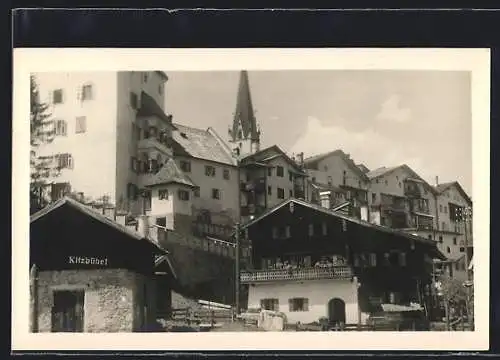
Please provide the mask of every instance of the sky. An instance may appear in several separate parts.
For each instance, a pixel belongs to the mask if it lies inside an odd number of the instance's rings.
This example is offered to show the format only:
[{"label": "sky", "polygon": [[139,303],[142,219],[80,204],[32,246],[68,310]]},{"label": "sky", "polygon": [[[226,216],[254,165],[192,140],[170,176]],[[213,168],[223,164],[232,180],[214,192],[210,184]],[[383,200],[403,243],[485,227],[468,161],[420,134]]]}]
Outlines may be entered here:
[{"label": "sky", "polygon": [[[335,70],[310,70],[276,71],[248,71],[252,98],[257,120],[261,128],[261,148],[276,144],[289,154],[303,152],[308,156],[339,149],[350,154],[355,163],[362,163],[372,170],[382,166],[393,166],[407,164],[431,184],[435,184],[437,175],[440,182],[458,181],[467,193],[472,196],[472,157],[471,86],[470,73],[453,71]],[[200,128],[213,127],[223,139],[227,139],[228,130],[235,109],[239,72],[230,71],[166,72],[170,78],[166,86],[166,112],[173,114],[174,122]]]}]

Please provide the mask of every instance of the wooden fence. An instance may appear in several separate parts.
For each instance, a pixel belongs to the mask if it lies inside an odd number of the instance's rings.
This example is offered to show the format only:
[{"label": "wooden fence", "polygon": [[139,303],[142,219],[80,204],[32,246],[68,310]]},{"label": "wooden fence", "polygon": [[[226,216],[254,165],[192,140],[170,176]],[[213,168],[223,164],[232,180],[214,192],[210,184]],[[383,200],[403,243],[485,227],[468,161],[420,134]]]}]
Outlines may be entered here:
[{"label": "wooden fence", "polygon": [[234,313],[233,309],[209,309],[203,308],[194,310],[190,308],[179,308],[175,309],[172,309],[172,320],[177,321],[185,322],[188,324],[209,324],[226,323],[234,321]]}]

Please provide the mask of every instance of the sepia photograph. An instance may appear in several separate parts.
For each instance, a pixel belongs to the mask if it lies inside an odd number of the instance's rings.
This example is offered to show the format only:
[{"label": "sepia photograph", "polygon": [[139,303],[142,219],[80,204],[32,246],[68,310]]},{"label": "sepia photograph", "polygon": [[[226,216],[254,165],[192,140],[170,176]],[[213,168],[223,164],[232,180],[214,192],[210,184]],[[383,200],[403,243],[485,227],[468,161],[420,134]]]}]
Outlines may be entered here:
[{"label": "sepia photograph", "polygon": [[[477,140],[487,133],[476,128],[489,123],[489,118],[477,119],[474,92],[480,78],[470,69],[453,66],[453,55],[450,68],[427,66],[373,66],[385,57],[372,56],[372,66],[342,66],[298,66],[295,62],[282,67],[284,56],[275,55],[273,66],[258,66],[259,61],[227,61],[228,66],[203,68],[203,55],[172,67],[168,62],[129,62],[115,68],[80,65],[62,61],[63,66],[23,66],[23,117],[30,100],[29,206],[16,221],[26,227],[26,247],[13,246],[13,251],[27,253],[15,267],[23,267],[30,284],[17,284],[28,308],[24,310],[29,334],[70,333],[156,333],[205,333],[196,337],[235,333],[326,334],[330,336],[440,332],[456,339],[476,332],[488,317],[477,313],[488,308],[488,278],[475,276],[476,262],[488,276],[489,227],[486,204],[489,190],[477,184],[478,169],[488,177]],[[27,121],[15,116],[14,123],[23,122],[23,146],[27,148]],[[40,57],[49,61],[56,50],[46,50]],[[489,91],[489,83],[479,83],[482,91]],[[346,53],[325,57],[346,59]],[[476,69],[485,64],[476,60]]]}]

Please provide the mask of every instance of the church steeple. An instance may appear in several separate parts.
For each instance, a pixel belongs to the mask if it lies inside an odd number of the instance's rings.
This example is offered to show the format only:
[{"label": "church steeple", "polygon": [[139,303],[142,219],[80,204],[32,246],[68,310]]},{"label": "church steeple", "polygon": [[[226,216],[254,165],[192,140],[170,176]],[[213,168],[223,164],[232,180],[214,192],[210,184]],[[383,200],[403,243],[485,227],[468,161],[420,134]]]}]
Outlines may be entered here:
[{"label": "church steeple", "polygon": [[241,70],[240,75],[236,103],[232,126],[229,130],[229,141],[238,145],[239,153],[243,152],[246,153],[248,152],[253,153],[259,150],[260,136],[260,131],[257,124],[254,112],[249,85],[248,74],[246,70]]}]

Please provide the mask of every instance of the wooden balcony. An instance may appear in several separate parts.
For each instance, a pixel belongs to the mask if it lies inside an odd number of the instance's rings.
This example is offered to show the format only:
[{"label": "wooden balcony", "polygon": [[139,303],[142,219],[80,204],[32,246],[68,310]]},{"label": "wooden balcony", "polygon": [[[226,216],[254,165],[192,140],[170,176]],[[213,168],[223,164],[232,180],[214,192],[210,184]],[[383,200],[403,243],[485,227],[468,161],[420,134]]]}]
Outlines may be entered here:
[{"label": "wooden balcony", "polygon": [[240,279],[241,283],[257,283],[277,281],[296,281],[309,280],[332,279],[351,279],[353,275],[352,269],[348,266],[337,266],[329,268],[315,268],[313,267],[287,270],[288,269],[276,269],[245,271],[240,272]]},{"label": "wooden balcony", "polygon": [[246,181],[247,182],[243,181],[240,183],[240,190],[246,192],[254,191],[257,192],[262,192],[266,191],[265,185],[266,183],[266,178],[264,177],[260,177],[262,178],[258,178]]}]

